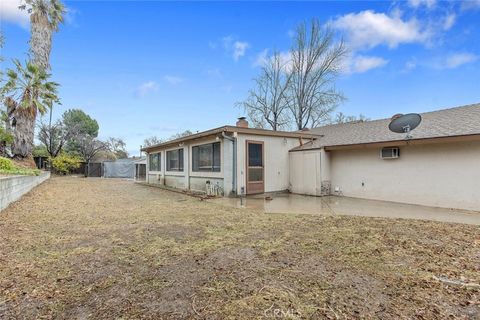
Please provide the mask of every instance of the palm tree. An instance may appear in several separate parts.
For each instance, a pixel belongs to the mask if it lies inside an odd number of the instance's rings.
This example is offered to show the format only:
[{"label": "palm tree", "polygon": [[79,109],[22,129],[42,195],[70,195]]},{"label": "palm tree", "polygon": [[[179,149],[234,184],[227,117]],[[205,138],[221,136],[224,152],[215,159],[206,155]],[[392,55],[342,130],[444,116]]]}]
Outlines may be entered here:
[{"label": "palm tree", "polygon": [[59,24],[63,22],[63,16],[65,13],[64,5],[58,0],[24,0],[20,8],[28,11],[30,15],[31,29],[30,50],[31,58],[34,64],[45,70],[49,70],[50,66],[49,61],[52,43],[52,34],[54,31],[58,31]]},{"label": "palm tree", "polygon": [[32,62],[27,62],[25,68],[18,60],[14,60],[16,70],[11,69],[7,70],[7,80],[0,92],[6,96],[5,103],[7,106],[8,113],[11,119],[10,124],[13,130],[14,141],[12,147],[12,151],[14,155],[22,157],[27,157],[31,155],[34,144],[34,130],[37,113],[44,114],[51,108],[54,102],[59,104],[59,99],[57,95],[57,90],[58,84],[54,82],[48,81],[50,76],[42,69]]},{"label": "palm tree", "polygon": [[[54,93],[56,101],[56,84],[47,81],[49,76],[46,72],[50,67],[49,61],[52,43],[52,33],[58,30],[58,26],[63,20],[65,9],[62,3],[58,0],[23,0],[20,9],[27,10],[30,15],[31,28],[30,55],[31,62],[29,62],[24,70],[17,61],[16,65],[19,77],[16,72],[11,70],[8,76],[9,80],[5,87],[7,91],[11,91],[20,96],[20,103],[10,96],[4,100],[7,107],[7,130],[14,134],[13,152],[15,156],[28,157],[33,149],[34,143],[34,131],[37,112],[44,113],[47,108],[52,106],[54,100],[48,98],[49,93]],[[17,90],[23,87],[28,91],[21,93]],[[41,97],[43,91],[48,93]],[[23,82],[18,80],[23,77]]]}]

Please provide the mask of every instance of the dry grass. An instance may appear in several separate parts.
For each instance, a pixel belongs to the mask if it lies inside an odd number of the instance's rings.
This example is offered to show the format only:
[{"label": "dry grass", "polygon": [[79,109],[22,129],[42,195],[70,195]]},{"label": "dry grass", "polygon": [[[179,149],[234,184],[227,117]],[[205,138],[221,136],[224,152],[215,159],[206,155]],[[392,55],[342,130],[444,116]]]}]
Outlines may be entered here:
[{"label": "dry grass", "polygon": [[179,194],[122,181],[76,178],[52,178],[0,214],[0,318],[90,318],[94,319],[115,318],[187,319],[328,318],[333,319],[356,318],[378,318],[387,319],[410,318],[430,319],[443,318],[478,319],[480,290],[474,286],[454,286],[438,281],[435,276],[480,284],[480,229],[475,226],[406,220],[394,220],[354,217],[329,217],[302,215],[275,215],[223,207]]}]

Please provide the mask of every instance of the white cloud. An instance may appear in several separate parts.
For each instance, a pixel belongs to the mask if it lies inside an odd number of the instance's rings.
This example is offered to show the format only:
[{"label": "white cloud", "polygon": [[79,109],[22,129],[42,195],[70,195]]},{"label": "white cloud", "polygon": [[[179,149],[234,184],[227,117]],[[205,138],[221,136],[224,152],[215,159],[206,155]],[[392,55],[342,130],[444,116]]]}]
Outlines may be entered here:
[{"label": "white cloud", "polygon": [[[342,73],[348,74],[359,73],[363,73],[373,69],[382,67],[386,65],[389,61],[383,58],[374,56],[358,55],[354,54],[354,53],[345,58],[343,62]],[[252,66],[260,67],[267,63],[271,57],[268,53],[269,49],[263,49],[257,56]],[[290,51],[283,51],[279,52],[280,58],[281,63],[285,66],[285,70],[290,70],[292,67],[292,57]]]},{"label": "white cloud", "polygon": [[419,60],[414,57],[407,61],[404,67],[403,72],[408,72],[418,67],[422,67],[439,70],[449,69],[453,69],[470,63],[474,63],[480,60],[480,55],[464,52],[460,52],[444,56],[430,57],[426,60]]},{"label": "white cloud", "polygon": [[218,78],[222,77],[222,74],[219,68],[210,68],[206,70],[207,75],[209,75],[209,76]]},{"label": "white cloud", "polygon": [[347,58],[344,64],[344,73],[350,74],[355,73],[363,73],[373,69],[378,68],[385,66],[389,61],[385,59],[380,57],[373,56],[355,55]]},{"label": "white cloud", "polygon": [[454,13],[449,13],[445,18],[443,22],[443,28],[444,30],[448,30],[452,28],[456,21],[456,14]]},{"label": "white cloud", "polygon": [[[231,46],[233,41],[234,40],[232,35],[228,35],[230,36],[226,36],[221,39],[222,41],[223,46],[226,50],[230,49]],[[216,42],[212,47],[212,43],[209,43],[210,47],[215,48],[216,48]]]},{"label": "white cloud", "polygon": [[79,14],[79,11],[69,5],[69,6],[65,8],[66,12],[64,16],[64,19],[65,23],[71,26],[79,27],[76,21]]},{"label": "white cloud", "polygon": [[253,66],[256,67],[260,67],[264,65],[268,60],[268,55],[269,49],[265,49],[258,53],[258,54],[253,63]]},{"label": "white cloud", "polygon": [[0,21],[6,21],[11,22],[19,25],[25,28],[29,26],[29,15],[25,10],[21,10],[18,8],[21,4],[21,0],[0,0]]},{"label": "white cloud", "polygon": [[445,60],[444,67],[452,69],[458,67],[465,64],[476,62],[479,58],[479,57],[480,56],[469,53],[459,53],[448,56]]},{"label": "white cloud", "polygon": [[[253,66],[256,67],[261,67],[265,65],[269,60],[272,56],[273,55],[269,55],[269,49],[265,49],[258,53],[258,54],[256,58],[253,62]],[[277,53],[280,57],[280,62],[285,68],[287,70],[291,69],[292,65],[292,59],[291,52],[289,51],[281,51]]]},{"label": "white cloud", "polygon": [[461,9],[464,10],[473,10],[480,9],[480,0],[469,0],[467,1],[462,1]]},{"label": "white cloud", "polygon": [[436,6],[437,2],[436,0],[408,0],[409,5],[415,8],[417,8],[421,6],[424,6],[430,9],[434,8]]},{"label": "white cloud", "polygon": [[417,66],[417,64],[415,60],[410,60],[405,63],[404,73],[405,72],[407,72],[412,70],[416,68]]},{"label": "white cloud", "polygon": [[137,87],[136,92],[137,96],[144,98],[148,93],[149,95],[149,93],[158,91],[159,87],[159,85],[154,81],[149,81],[147,82],[146,82]]},{"label": "white cloud", "polygon": [[233,86],[231,85],[228,85],[221,87],[222,90],[227,93],[231,93],[233,88]]},{"label": "white cloud", "polygon": [[[222,43],[225,50],[226,51],[231,54],[233,59],[237,61],[242,57],[245,55],[246,51],[250,46],[249,42],[243,41],[235,40],[233,36],[231,35],[222,38]],[[210,47],[212,47],[211,44]]]},{"label": "white cloud", "polygon": [[345,32],[347,40],[352,49],[369,49],[384,44],[390,48],[394,48],[403,43],[425,42],[430,36],[429,32],[421,30],[421,27],[417,20],[413,19],[408,20],[403,20],[398,13],[390,16],[384,13],[377,13],[370,10],[357,13],[351,13],[337,18],[333,23],[334,27]]},{"label": "white cloud", "polygon": [[233,53],[233,57],[235,61],[238,61],[239,58],[245,55],[246,50],[250,47],[249,42],[235,41],[233,45],[234,50]]},{"label": "white cloud", "polygon": [[163,77],[164,80],[173,85],[176,85],[184,81],[184,79],[180,77],[176,76],[167,75]]}]

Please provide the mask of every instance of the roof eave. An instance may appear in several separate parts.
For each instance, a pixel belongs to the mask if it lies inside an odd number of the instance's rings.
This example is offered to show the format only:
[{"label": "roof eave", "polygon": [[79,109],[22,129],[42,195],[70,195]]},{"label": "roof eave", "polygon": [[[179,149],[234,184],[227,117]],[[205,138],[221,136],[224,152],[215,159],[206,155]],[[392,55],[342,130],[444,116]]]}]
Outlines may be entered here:
[{"label": "roof eave", "polygon": [[168,141],[158,144],[142,148],[141,151],[148,152],[153,150],[165,148],[171,146],[175,144],[185,142],[183,141],[193,140],[217,134],[223,132],[227,132],[227,127],[225,126],[221,126],[223,127],[220,127],[205,131],[197,133],[183,137]]},{"label": "roof eave", "polygon": [[450,136],[432,137],[411,139],[405,140],[390,140],[373,142],[365,143],[349,144],[337,145],[323,145],[310,148],[300,148],[298,147],[290,150],[289,152],[295,152],[324,149],[328,151],[333,150],[352,149],[356,148],[369,147],[382,147],[391,145],[399,146],[413,144],[441,143],[451,142],[474,141],[480,141],[480,133],[478,134],[458,135]]},{"label": "roof eave", "polygon": [[233,126],[224,126],[201,132],[169,141],[151,146],[142,148],[141,151],[146,152],[166,148],[173,145],[187,141],[194,140],[217,134],[224,132],[257,135],[272,136],[290,138],[294,138],[314,140],[322,136],[321,135],[299,132],[274,131],[272,130],[252,128],[245,128]]}]

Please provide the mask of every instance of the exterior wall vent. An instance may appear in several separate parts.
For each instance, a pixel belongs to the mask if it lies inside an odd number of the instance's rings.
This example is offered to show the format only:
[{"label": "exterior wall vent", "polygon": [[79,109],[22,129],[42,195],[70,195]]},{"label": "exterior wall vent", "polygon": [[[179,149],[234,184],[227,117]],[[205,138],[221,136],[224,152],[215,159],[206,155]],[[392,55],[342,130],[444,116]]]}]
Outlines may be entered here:
[{"label": "exterior wall vent", "polygon": [[396,159],[400,157],[400,149],[397,147],[384,147],[386,148],[382,148],[380,153],[381,159]]}]

